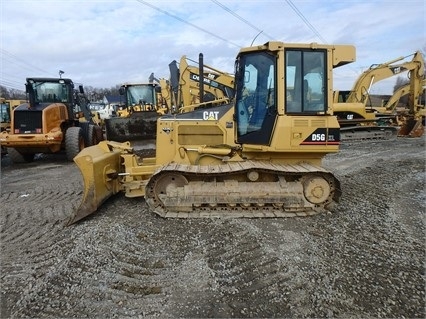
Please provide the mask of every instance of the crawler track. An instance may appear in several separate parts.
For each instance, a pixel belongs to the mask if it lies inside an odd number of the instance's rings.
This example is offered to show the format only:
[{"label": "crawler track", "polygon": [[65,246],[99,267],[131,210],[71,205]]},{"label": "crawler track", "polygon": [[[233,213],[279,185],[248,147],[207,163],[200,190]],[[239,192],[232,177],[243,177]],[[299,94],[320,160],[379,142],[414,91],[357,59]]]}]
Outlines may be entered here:
[{"label": "crawler track", "polygon": [[341,133],[341,140],[347,142],[369,140],[396,140],[398,133],[399,128],[395,126],[354,126],[352,127],[342,127],[340,131]]},{"label": "crawler track", "polygon": [[201,166],[170,164],[164,167],[152,177],[146,188],[146,201],[153,211],[163,217],[169,218],[201,218],[220,217],[243,218],[288,217],[313,215],[326,211],[330,204],[337,202],[340,196],[339,182],[331,173],[320,167],[308,164],[290,165],[263,163],[246,161],[212,166]]}]

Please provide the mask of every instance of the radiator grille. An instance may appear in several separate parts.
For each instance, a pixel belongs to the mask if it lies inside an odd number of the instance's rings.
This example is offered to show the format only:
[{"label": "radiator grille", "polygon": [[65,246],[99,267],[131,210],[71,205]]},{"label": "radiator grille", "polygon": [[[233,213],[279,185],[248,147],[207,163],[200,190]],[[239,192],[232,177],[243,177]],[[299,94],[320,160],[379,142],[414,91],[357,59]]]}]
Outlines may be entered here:
[{"label": "radiator grille", "polygon": [[314,127],[326,127],[326,121],[323,119],[314,119],[312,120],[311,121],[311,126]]},{"label": "radiator grille", "polygon": [[37,111],[26,110],[20,111],[22,110],[15,110],[14,115],[14,124],[15,134],[29,134],[40,133],[42,128],[42,111],[36,110]]},{"label": "radiator grille", "polygon": [[306,119],[296,119],[292,122],[294,123],[294,127],[308,127],[309,125],[309,121],[308,119],[304,120]]}]

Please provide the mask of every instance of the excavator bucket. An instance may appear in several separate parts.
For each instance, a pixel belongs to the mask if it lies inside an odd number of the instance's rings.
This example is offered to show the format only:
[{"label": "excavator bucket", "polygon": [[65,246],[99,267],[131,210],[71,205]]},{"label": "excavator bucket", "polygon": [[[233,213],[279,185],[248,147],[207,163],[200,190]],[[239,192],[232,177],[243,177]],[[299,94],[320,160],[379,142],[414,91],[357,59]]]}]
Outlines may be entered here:
[{"label": "excavator bucket", "polygon": [[422,118],[418,119],[410,118],[412,119],[407,120],[401,127],[398,133],[399,136],[417,137],[421,137],[424,133],[424,126],[422,122]]},{"label": "excavator bucket", "polygon": [[98,144],[84,149],[73,159],[78,167],[83,177],[84,187],[83,199],[80,205],[67,222],[67,226],[72,224],[96,211],[101,204],[111,196],[119,191],[118,177],[120,161],[120,150],[111,150],[106,141],[103,141]]}]

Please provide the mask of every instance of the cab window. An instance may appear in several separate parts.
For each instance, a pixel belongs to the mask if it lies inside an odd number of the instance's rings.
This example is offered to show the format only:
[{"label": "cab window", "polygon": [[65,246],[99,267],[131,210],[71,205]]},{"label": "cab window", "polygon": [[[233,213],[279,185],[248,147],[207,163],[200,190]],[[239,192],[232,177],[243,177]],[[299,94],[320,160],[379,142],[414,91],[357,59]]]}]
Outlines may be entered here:
[{"label": "cab window", "polygon": [[286,50],[285,82],[286,100],[286,113],[308,113],[325,112],[327,103],[326,99],[327,87],[325,62],[326,50],[320,50],[310,51],[304,50]]}]

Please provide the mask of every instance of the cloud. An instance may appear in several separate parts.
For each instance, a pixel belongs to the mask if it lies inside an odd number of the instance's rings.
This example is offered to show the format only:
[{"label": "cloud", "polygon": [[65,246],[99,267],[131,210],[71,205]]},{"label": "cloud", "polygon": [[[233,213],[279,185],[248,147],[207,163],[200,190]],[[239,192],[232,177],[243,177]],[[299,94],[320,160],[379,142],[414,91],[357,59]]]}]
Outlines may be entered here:
[{"label": "cloud", "polygon": [[[19,1],[1,1],[1,60],[0,83],[22,89],[27,76],[57,76],[59,69],[64,70],[65,76],[85,85],[102,88],[108,88],[127,81],[146,81],[153,71],[157,77],[168,77],[168,63],[185,55],[196,61],[199,53],[204,53],[204,63],[227,72],[233,72],[234,59],[240,47],[263,43],[270,40],[293,42],[320,42],[318,34],[329,43],[354,44],[357,48],[357,62],[336,71],[335,88],[349,89],[360,73],[371,64],[385,62],[401,55],[405,56],[425,47],[424,2],[420,0],[407,0],[403,6],[400,2],[374,0],[367,3],[356,1],[270,1],[161,1],[115,0],[63,1],[21,0]],[[392,90],[395,79],[386,84],[386,90]],[[299,13],[292,8],[291,3],[297,8]]]}]

